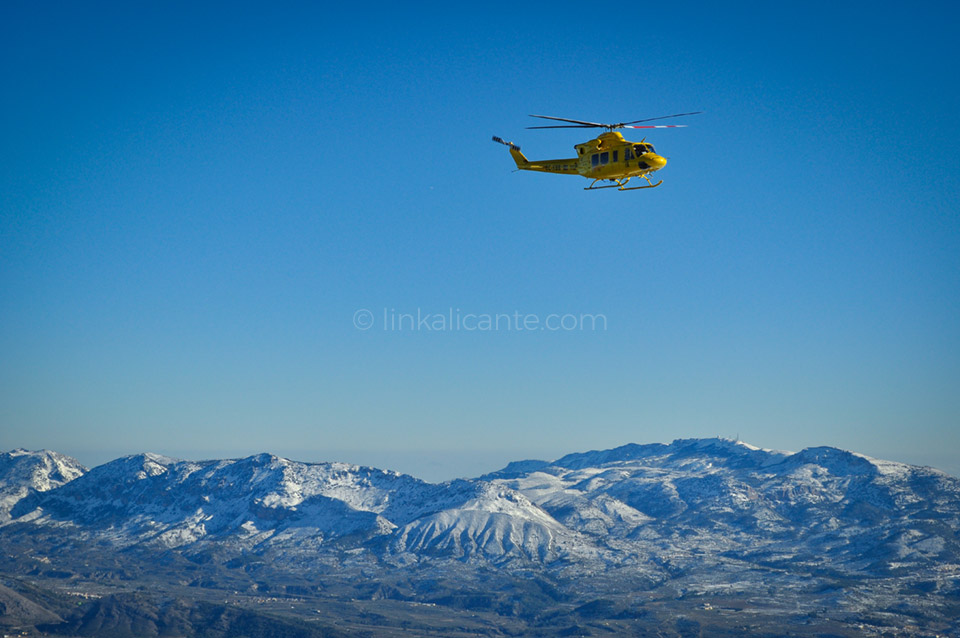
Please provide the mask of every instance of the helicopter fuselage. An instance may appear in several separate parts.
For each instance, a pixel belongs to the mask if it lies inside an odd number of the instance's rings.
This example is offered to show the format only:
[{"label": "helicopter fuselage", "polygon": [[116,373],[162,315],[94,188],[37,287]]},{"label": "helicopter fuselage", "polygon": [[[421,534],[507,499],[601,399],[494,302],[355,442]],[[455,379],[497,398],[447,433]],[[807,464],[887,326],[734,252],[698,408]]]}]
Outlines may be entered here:
[{"label": "helicopter fuselage", "polygon": [[577,157],[564,159],[528,160],[516,145],[510,145],[510,151],[518,169],[550,173],[579,175],[594,180],[620,180],[652,173],[666,165],[666,159],[656,153],[652,145],[644,141],[638,142],[629,142],[618,131],[608,131],[587,142],[575,145]]},{"label": "helicopter fuselage", "polygon": [[[604,128],[606,132],[587,142],[575,145],[577,156],[573,158],[530,161],[522,153],[519,146],[495,136],[492,141],[508,146],[518,169],[561,174],[576,174],[593,180],[585,190],[616,188],[620,191],[654,188],[661,184],[662,180],[654,184],[649,175],[666,166],[666,159],[656,153],[652,145],[645,142],[645,138],[638,143],[626,141],[616,129],[652,129],[681,128],[686,125],[664,124],[649,124],[649,122],[699,114],[698,111],[616,123],[602,123],[544,115],[531,115],[531,117],[565,123],[528,127],[532,129],[567,129]],[[632,178],[639,176],[647,182],[646,186],[631,187],[627,185]],[[613,182],[607,185],[596,186],[597,182],[606,181]]]}]

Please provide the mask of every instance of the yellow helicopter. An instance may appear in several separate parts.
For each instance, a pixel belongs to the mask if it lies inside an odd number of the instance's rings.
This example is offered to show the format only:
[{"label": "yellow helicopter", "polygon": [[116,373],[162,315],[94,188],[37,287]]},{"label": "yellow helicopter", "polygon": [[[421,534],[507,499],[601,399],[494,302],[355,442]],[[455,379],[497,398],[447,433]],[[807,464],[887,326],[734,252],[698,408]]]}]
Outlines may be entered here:
[{"label": "yellow helicopter", "polygon": [[[651,183],[650,174],[664,167],[668,160],[656,153],[652,144],[645,142],[645,138],[639,142],[628,141],[616,129],[643,129],[680,128],[686,125],[636,125],[645,122],[698,114],[702,112],[691,112],[613,124],[607,124],[540,115],[530,115],[533,117],[570,123],[565,125],[535,126],[527,129],[569,128],[603,128],[608,130],[596,138],[584,143],[575,145],[577,158],[529,161],[522,153],[519,146],[495,136],[492,141],[507,145],[518,169],[561,174],[578,175],[594,180],[585,190],[616,188],[620,191],[645,189],[659,186],[663,182]],[[647,185],[631,187],[626,186],[633,177],[641,177],[647,181]],[[600,181],[613,181],[608,185],[594,186]]]}]

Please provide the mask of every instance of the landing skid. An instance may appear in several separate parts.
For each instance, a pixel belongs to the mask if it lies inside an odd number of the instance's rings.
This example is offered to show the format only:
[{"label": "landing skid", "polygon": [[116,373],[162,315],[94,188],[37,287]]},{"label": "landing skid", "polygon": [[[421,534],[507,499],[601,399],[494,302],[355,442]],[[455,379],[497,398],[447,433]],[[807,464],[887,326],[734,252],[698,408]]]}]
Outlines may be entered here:
[{"label": "landing skid", "polygon": [[649,183],[646,186],[626,187],[632,177],[628,177],[624,179],[616,179],[608,180],[616,183],[599,186],[594,186],[600,179],[594,180],[589,187],[585,187],[584,190],[596,190],[608,188],[617,188],[618,191],[627,191],[643,189],[654,188],[662,184],[662,179],[656,183],[652,183],[650,179],[645,175],[641,176]]},{"label": "landing skid", "polygon": [[643,189],[654,188],[662,184],[662,179],[656,183],[651,183],[648,179],[648,185],[625,188],[621,186],[618,190],[624,191],[635,190]]}]

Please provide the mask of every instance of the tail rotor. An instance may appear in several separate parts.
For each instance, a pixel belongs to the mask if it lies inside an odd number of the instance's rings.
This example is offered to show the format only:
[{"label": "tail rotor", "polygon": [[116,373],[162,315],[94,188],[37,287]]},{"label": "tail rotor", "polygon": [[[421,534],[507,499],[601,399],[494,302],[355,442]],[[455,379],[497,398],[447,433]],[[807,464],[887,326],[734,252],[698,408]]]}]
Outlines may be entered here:
[{"label": "tail rotor", "polygon": [[492,141],[508,146],[511,150],[520,151],[520,146],[515,144],[511,142],[506,141],[501,138],[497,136],[493,136]]}]

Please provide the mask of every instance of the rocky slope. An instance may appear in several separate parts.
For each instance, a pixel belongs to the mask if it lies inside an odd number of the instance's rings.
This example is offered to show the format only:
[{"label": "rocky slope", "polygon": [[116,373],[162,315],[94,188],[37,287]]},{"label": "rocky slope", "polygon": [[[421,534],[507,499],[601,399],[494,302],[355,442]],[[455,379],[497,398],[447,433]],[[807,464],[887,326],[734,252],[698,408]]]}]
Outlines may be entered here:
[{"label": "rocky slope", "polygon": [[34,495],[60,487],[85,473],[87,469],[73,458],[46,450],[35,452],[19,449],[8,452],[0,453],[0,525],[11,520],[10,510],[18,503]]}]

